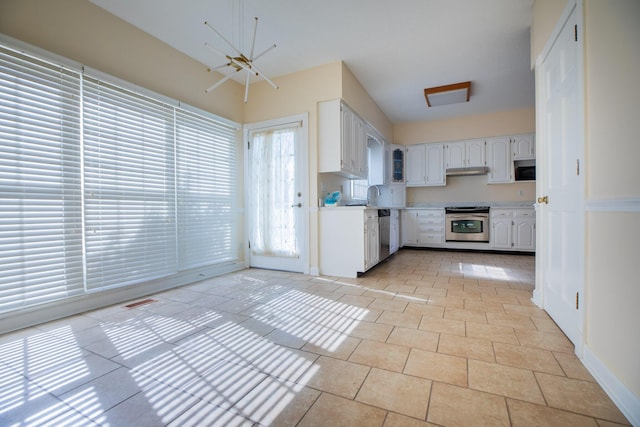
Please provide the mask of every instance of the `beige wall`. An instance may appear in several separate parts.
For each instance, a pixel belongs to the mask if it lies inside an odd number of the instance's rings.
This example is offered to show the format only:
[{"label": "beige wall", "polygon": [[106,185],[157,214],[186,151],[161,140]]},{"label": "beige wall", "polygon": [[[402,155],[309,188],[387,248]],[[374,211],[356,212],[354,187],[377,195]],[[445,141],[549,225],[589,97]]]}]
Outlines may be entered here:
[{"label": "beige wall", "polygon": [[[495,136],[512,135],[535,132],[535,109],[532,108],[443,120],[418,122],[397,124],[394,129],[394,143],[405,145],[422,143],[450,141]],[[447,177],[447,185],[443,187],[416,187],[407,189],[407,204],[434,202],[464,202],[515,201],[520,202],[533,201],[535,197],[535,183],[492,184],[488,185],[486,176],[458,176],[456,177]]]},{"label": "beige wall", "polygon": [[[640,3],[636,0],[618,0],[607,2],[588,0],[585,4],[586,124],[587,202],[605,200],[623,202],[627,200],[640,201],[640,169],[637,164],[640,157],[640,86],[637,82],[640,71]],[[624,225],[640,223],[640,212],[587,212],[587,279],[588,305],[586,315],[586,344],[617,378],[631,390],[640,403],[640,370],[638,362],[640,351],[640,340],[637,328],[640,323],[640,311],[637,306],[640,296],[640,283],[637,270],[640,229]]]},{"label": "beige wall", "polygon": [[640,76],[640,0],[617,0],[610,2],[591,0],[585,3],[586,20],[585,25],[586,46],[585,50],[587,103],[586,110],[587,136],[587,162],[589,177],[587,184],[588,198],[597,200],[630,198],[640,196],[640,168],[637,163],[640,158]]},{"label": "beige wall", "polygon": [[345,102],[387,139],[391,142],[393,135],[393,125],[351,72],[343,62],[342,73],[342,97]]},{"label": "beige wall", "polygon": [[451,119],[397,124],[394,129],[394,143],[398,144],[407,145],[422,143],[450,141],[495,136],[511,135],[535,132],[535,108],[530,108],[489,114],[477,115]]},{"label": "beige wall", "polygon": [[569,0],[535,0],[533,6],[531,36],[531,46],[530,50],[531,54],[531,67],[534,67],[538,56],[542,51],[550,35],[554,29],[556,24],[567,4]]}]

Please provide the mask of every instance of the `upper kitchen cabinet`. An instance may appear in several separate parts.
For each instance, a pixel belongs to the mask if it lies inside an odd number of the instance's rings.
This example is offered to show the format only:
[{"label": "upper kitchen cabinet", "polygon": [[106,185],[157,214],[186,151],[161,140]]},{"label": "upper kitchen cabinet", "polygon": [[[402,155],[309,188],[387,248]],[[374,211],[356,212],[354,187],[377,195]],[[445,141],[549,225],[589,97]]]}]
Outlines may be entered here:
[{"label": "upper kitchen cabinet", "polygon": [[364,121],[340,99],[318,103],[318,111],[319,165],[319,173],[337,173],[349,178],[364,179],[368,178],[367,139],[366,127]]},{"label": "upper kitchen cabinet", "polygon": [[444,165],[444,143],[431,143],[429,144],[424,144],[408,146],[406,152],[406,186],[442,186],[446,185],[446,179]]},{"label": "upper kitchen cabinet", "polygon": [[368,174],[368,185],[384,185],[388,183],[387,163],[386,144],[382,137],[373,129],[367,129],[368,134],[367,139]]},{"label": "upper kitchen cabinet", "polygon": [[487,166],[489,167],[489,171],[487,181],[489,184],[502,183],[508,183],[512,182],[512,171],[511,148],[512,139],[508,137],[495,137],[486,139],[486,150]]},{"label": "upper kitchen cabinet", "polygon": [[404,165],[405,157],[405,149],[403,146],[387,143],[385,146],[385,168],[386,172],[385,177],[385,185],[396,184],[401,184],[405,182],[405,169]]},{"label": "upper kitchen cabinet", "polygon": [[481,166],[485,166],[485,139],[476,139],[478,140],[460,141],[447,143],[445,149],[445,169],[456,168],[472,167]]},{"label": "upper kitchen cabinet", "polygon": [[534,134],[524,134],[512,137],[512,160],[516,161],[519,160],[530,160],[535,159],[535,139]]}]

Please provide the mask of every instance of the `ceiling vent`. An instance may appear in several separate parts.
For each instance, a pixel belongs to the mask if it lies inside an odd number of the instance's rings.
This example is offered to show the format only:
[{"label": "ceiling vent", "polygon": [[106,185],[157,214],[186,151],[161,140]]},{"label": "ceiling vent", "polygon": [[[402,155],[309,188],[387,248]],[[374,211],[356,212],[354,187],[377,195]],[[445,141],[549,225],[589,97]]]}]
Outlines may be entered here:
[{"label": "ceiling vent", "polygon": [[429,88],[425,88],[424,92],[427,104],[430,107],[452,104],[458,103],[469,102],[470,94],[471,81]]}]

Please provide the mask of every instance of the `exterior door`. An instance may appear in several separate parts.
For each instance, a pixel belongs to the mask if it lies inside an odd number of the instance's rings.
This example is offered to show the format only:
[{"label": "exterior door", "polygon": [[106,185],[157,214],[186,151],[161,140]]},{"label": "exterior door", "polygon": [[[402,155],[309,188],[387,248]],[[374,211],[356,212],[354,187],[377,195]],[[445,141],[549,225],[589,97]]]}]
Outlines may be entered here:
[{"label": "exterior door", "polygon": [[287,119],[280,121],[261,123],[247,126],[248,145],[246,145],[247,193],[248,252],[249,266],[254,267],[308,273],[307,261],[306,216],[308,209],[308,199],[304,193],[306,188],[304,175],[306,152],[304,145],[306,126],[306,118],[295,120]]},{"label": "exterior door", "polygon": [[543,159],[541,183],[538,189],[540,218],[543,229],[538,261],[541,262],[543,307],[576,346],[576,352],[581,352],[583,334],[581,296],[584,280],[584,185],[580,169],[583,154],[582,125],[580,97],[580,77],[577,36],[577,11],[574,7],[541,65],[539,79],[541,89],[538,94],[542,103]]}]

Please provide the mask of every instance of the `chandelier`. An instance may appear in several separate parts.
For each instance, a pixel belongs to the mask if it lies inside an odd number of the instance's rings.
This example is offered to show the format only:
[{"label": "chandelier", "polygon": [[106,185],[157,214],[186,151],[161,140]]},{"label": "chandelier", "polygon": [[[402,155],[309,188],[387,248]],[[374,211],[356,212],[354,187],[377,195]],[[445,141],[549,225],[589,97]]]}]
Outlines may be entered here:
[{"label": "chandelier", "polygon": [[237,72],[246,71],[244,101],[247,104],[250,79],[252,75],[262,78],[271,85],[274,89],[278,89],[277,85],[256,66],[255,61],[276,47],[275,43],[263,51],[257,54],[254,53],[258,23],[258,17],[254,17],[254,26],[251,47],[248,55],[242,52],[242,48],[243,20],[243,0],[239,0],[240,9],[239,16],[239,40],[238,47],[222,35],[219,31],[206,21],[203,23],[209,28],[227,44],[231,49],[232,53],[229,54],[205,42],[205,46],[225,58],[226,62],[222,64],[208,69],[209,72],[226,68],[231,70],[231,72],[205,90],[206,94],[211,92],[228,80],[234,77]]}]

